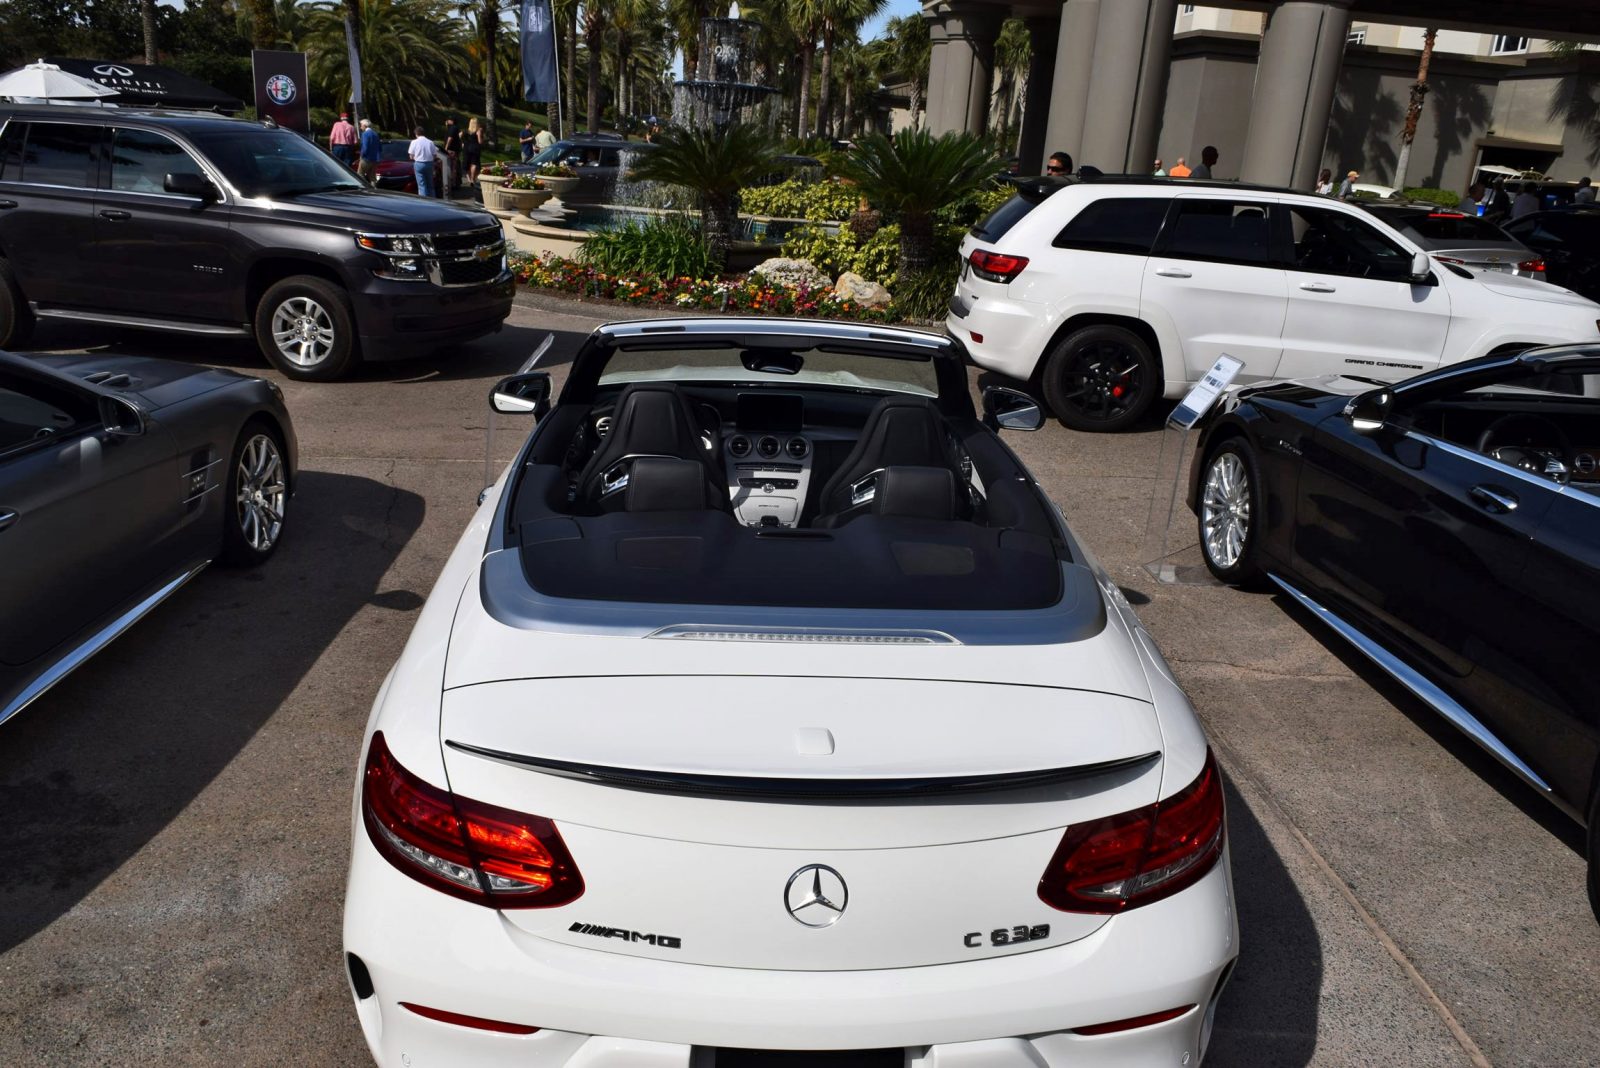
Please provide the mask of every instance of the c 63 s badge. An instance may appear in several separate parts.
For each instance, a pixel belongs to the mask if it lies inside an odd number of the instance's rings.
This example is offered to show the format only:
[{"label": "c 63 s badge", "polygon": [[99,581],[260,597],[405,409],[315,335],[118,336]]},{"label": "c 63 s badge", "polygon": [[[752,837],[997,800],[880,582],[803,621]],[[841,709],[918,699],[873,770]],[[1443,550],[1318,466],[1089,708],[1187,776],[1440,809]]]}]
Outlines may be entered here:
[{"label": "c 63 s badge", "polygon": [[1003,946],[1047,939],[1050,934],[1050,927],[1047,923],[1039,925],[1021,925],[1008,928],[999,928],[991,930],[986,937],[984,932],[972,932],[964,935],[964,945],[968,948],[979,948],[987,944],[991,946]]},{"label": "c 63 s badge", "polygon": [[573,933],[579,933],[602,938],[616,938],[631,942],[641,942],[662,948],[681,949],[681,938],[651,933],[643,933],[626,929],[601,926],[575,922],[567,929]]}]

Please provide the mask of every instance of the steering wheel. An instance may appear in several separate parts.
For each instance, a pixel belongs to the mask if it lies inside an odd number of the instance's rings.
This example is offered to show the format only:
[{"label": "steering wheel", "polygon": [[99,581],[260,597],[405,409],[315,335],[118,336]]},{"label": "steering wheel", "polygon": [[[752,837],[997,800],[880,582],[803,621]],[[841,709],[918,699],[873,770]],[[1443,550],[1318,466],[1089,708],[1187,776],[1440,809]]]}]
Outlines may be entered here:
[{"label": "steering wheel", "polygon": [[[1512,413],[1495,418],[1480,434],[1476,444],[1477,451],[1500,461],[1562,484],[1568,482],[1575,457],[1569,438],[1557,423],[1544,416],[1528,413]],[[1551,461],[1559,461],[1559,468],[1552,470]]]}]

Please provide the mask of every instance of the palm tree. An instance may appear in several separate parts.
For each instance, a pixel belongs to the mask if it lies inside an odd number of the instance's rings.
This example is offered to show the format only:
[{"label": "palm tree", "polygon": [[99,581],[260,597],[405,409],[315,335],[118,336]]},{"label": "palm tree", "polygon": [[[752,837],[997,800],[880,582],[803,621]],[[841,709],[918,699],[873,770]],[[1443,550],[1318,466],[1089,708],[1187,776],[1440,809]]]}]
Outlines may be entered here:
[{"label": "palm tree", "polygon": [[880,12],[887,0],[821,0],[822,12],[822,55],[818,111],[818,130],[825,136],[832,136],[832,117],[833,61],[837,42],[841,34],[850,36],[866,21]]},{"label": "palm tree", "polygon": [[1008,18],[1003,24],[995,45],[995,65],[1000,73],[1000,90],[994,103],[996,113],[990,120],[1002,143],[1008,142],[1020,89],[1025,81],[1031,57],[1031,40],[1024,21],[1019,18]]},{"label": "palm tree", "polygon": [[795,136],[804,140],[811,134],[810,113],[814,58],[823,20],[823,7],[827,0],[786,0],[788,23],[799,41],[799,90],[795,129]]},{"label": "palm tree", "polygon": [[144,50],[144,60],[146,64],[154,65],[158,59],[156,36],[156,17],[154,0],[139,0],[139,4]]},{"label": "palm tree", "polygon": [[725,265],[737,221],[736,198],[738,190],[775,169],[778,146],[766,131],[754,125],[737,125],[723,130],[670,128],[659,137],[656,149],[642,155],[631,171],[637,178],[686,187],[699,195],[701,215],[701,232],[713,269],[720,271]]},{"label": "palm tree", "polygon": [[858,106],[861,102],[856,95],[857,85],[867,90],[860,95],[866,98],[877,85],[871,50],[860,41],[856,31],[852,30],[847,37],[836,45],[836,58],[840,68],[843,91],[842,126],[838,133],[845,139],[853,138],[858,128]]},{"label": "palm tree", "polygon": [[683,71],[686,79],[693,79],[697,77],[701,23],[710,13],[710,0],[667,0],[666,17],[684,53]]},{"label": "palm tree", "polygon": [[927,86],[931,56],[931,42],[926,19],[914,14],[890,19],[885,28],[885,35],[874,42],[879,78],[887,84],[897,77],[907,82],[912,129],[920,127],[919,113],[922,109]]},{"label": "palm tree", "polygon": [[587,51],[587,80],[586,117],[589,132],[597,132],[601,125],[601,62],[605,33],[609,23],[607,0],[583,0],[580,17],[582,38]]},{"label": "palm tree", "polygon": [[259,49],[273,49],[279,44],[279,33],[277,25],[275,6],[273,0],[242,0],[250,18],[250,39],[253,47]]},{"label": "palm tree", "polygon": [[862,138],[839,166],[842,176],[855,182],[864,196],[887,215],[898,216],[900,227],[900,279],[921,274],[932,266],[934,211],[960,200],[984,185],[998,170],[998,161],[986,143],[973,135],[954,132],[935,137],[923,130],[901,131],[893,140],[879,133]]},{"label": "palm tree", "polygon": [[[471,76],[462,39],[449,0],[358,0],[362,12],[357,47],[365,59],[363,70],[364,97],[376,124],[380,117],[392,125],[419,124],[428,107],[448,104],[448,87],[460,84]],[[344,7],[340,0],[318,0],[305,8],[304,28],[298,44],[307,52],[311,77],[332,89],[337,99],[350,99],[351,83],[345,35]]]},{"label": "palm tree", "polygon": [[559,137],[566,137],[576,129],[576,94],[575,81],[576,65],[578,0],[553,0],[552,7],[553,20],[558,34],[558,47],[564,66],[561,91],[563,99],[558,108],[561,114],[560,130],[555,130],[552,123],[552,132]]}]

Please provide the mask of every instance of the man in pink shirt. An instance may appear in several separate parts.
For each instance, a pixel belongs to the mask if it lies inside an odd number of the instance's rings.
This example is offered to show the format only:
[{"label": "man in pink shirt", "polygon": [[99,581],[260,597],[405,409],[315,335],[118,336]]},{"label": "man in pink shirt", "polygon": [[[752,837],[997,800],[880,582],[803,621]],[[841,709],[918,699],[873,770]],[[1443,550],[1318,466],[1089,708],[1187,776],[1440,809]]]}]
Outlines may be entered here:
[{"label": "man in pink shirt", "polygon": [[330,153],[347,167],[354,167],[355,149],[358,137],[355,127],[349,121],[349,113],[341,112],[339,119],[333,126],[329,138]]}]

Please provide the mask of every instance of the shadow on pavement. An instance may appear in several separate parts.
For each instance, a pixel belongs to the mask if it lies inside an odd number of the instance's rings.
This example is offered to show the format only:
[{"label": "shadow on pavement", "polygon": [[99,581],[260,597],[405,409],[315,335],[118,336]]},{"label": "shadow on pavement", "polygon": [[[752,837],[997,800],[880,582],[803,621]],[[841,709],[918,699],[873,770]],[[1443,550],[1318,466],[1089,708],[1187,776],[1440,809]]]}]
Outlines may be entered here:
[{"label": "shadow on pavement", "polygon": [[1206,1064],[1218,1068],[1298,1068],[1311,1062],[1315,1053],[1324,961],[1315,925],[1293,881],[1259,822],[1230,781],[1225,784],[1229,842],[1242,951],[1218,1008]]},{"label": "shadow on pavement", "polygon": [[[413,593],[379,590],[384,575],[423,521],[423,498],[365,478],[310,471],[301,474],[281,549],[265,566],[245,572],[214,566],[6,726],[0,757],[0,858],[0,953],[48,927],[139,851],[219,776],[286,700],[353,617],[366,605],[406,612],[421,603]],[[283,800],[261,797],[264,809]]]}]

